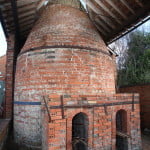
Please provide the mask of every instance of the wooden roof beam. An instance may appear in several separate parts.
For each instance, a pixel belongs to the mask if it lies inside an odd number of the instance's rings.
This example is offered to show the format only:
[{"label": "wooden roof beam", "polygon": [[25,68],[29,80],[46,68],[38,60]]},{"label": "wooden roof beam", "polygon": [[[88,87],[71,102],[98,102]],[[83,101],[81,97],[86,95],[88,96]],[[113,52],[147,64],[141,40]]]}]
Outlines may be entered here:
[{"label": "wooden roof beam", "polygon": [[140,0],[135,0],[138,5],[142,7],[144,7]]},{"label": "wooden roof beam", "polygon": [[26,29],[21,32],[21,36],[25,36],[24,37],[28,35],[30,32],[30,30],[28,29]]},{"label": "wooden roof beam", "polygon": [[106,12],[117,22],[120,24],[122,24],[122,23],[110,10],[99,0],[95,0],[98,5]]},{"label": "wooden roof beam", "polygon": [[[30,14],[31,15],[22,16],[24,17],[19,17],[19,23],[21,23],[21,22],[26,20],[26,21],[31,18],[34,18],[34,15]],[[10,18],[6,20],[6,24],[11,24],[13,22],[13,18]]]},{"label": "wooden roof beam", "polygon": [[[27,4],[26,3],[23,5],[21,5],[17,4],[17,8],[18,10],[22,8],[27,7],[33,5],[35,5],[35,2],[31,2]],[[3,10],[4,11],[2,12],[7,13],[7,11],[11,11],[10,8],[11,7],[9,3],[8,7],[5,3],[3,6],[2,4]],[[18,2],[18,1],[17,0],[17,2]]]},{"label": "wooden roof beam", "polygon": [[11,0],[11,4],[13,16],[13,18],[15,26],[15,35],[18,41],[19,44],[20,38],[20,29],[18,19],[18,13],[17,9],[16,0]]},{"label": "wooden roof beam", "polygon": [[27,24],[27,25],[22,28],[21,27],[21,32],[26,31],[26,30],[31,31],[29,30],[33,27],[32,26],[31,24]]},{"label": "wooden roof beam", "polygon": [[5,23],[7,24],[11,24],[13,22],[13,18],[12,17],[10,18],[5,19]]},{"label": "wooden roof beam", "polygon": [[29,25],[33,25],[32,26],[34,25],[34,21],[33,20],[29,20],[26,22],[20,23],[20,28],[21,30],[24,26],[25,27]]},{"label": "wooden roof beam", "polygon": [[36,10],[32,10],[30,11],[29,11],[25,13],[19,14],[18,18],[20,19],[26,17],[31,16],[29,15],[33,15],[34,17],[35,11]]},{"label": "wooden roof beam", "polygon": [[4,1],[0,0],[0,5],[3,5],[5,3],[7,2],[4,0],[2,0]]},{"label": "wooden roof beam", "polygon": [[135,13],[135,12],[129,5],[126,0],[120,0],[134,15]]},{"label": "wooden roof beam", "polygon": [[98,24],[105,29],[106,32],[107,30],[108,34],[111,30],[101,21],[97,18],[96,17],[94,21]]},{"label": "wooden roof beam", "polygon": [[15,30],[15,26],[13,25],[8,25],[10,26],[6,25],[6,28],[10,30]]},{"label": "wooden roof beam", "polygon": [[26,31],[21,32],[21,37],[24,38],[28,36],[29,32],[28,30]]},{"label": "wooden roof beam", "polygon": [[24,9],[18,10],[19,15],[24,14],[31,11],[36,10],[36,9],[35,5],[34,7],[30,7],[26,9]]},{"label": "wooden roof beam", "polygon": [[83,0],[88,7],[95,13],[100,17],[98,18],[100,18],[109,26],[114,29],[116,28],[114,24],[112,23],[110,19],[108,19],[108,17],[104,15],[102,11],[95,6],[90,0]]},{"label": "wooden roof beam", "polygon": [[99,32],[105,36],[108,34],[101,28],[96,24],[95,25]]},{"label": "wooden roof beam", "polygon": [[[131,17],[129,17],[128,22],[125,22],[124,26],[123,26],[119,28],[117,28],[117,30],[112,32],[112,34],[108,36],[105,40],[109,43],[111,43],[116,40],[123,36],[132,31],[139,26],[150,19],[149,15],[150,15],[149,11],[150,9],[150,1],[148,1],[144,8],[145,9],[139,9],[141,10],[137,11],[135,17],[134,15]],[[129,29],[126,33],[125,29]],[[139,22],[141,21],[141,23],[137,23]]]},{"label": "wooden roof beam", "polygon": [[14,33],[15,31],[15,29],[10,29],[12,30],[8,29],[7,30],[9,36],[10,33]]},{"label": "wooden roof beam", "polygon": [[119,9],[120,8],[116,6],[112,0],[106,0],[108,4],[112,6],[126,21],[128,18],[125,14],[124,16],[124,13]]},{"label": "wooden roof beam", "polygon": [[25,44],[25,42],[29,33],[25,33],[27,32],[21,34],[21,40],[23,40]]},{"label": "wooden roof beam", "polygon": [[8,37],[8,34],[5,21],[4,22],[4,17],[3,17],[1,9],[0,10],[0,19],[3,29],[5,36]]},{"label": "wooden roof beam", "polygon": [[2,7],[3,10],[5,7],[11,7],[11,3],[9,2],[7,2],[3,4],[2,5],[3,9]]},{"label": "wooden roof beam", "polygon": [[96,27],[99,31],[102,30],[104,32],[106,33],[102,33],[106,36],[109,32],[105,29],[104,28],[98,21],[95,21],[95,25]]},{"label": "wooden roof beam", "polygon": [[29,0],[31,1],[24,0],[20,1],[22,0],[17,0],[17,5],[18,7],[22,7],[35,3],[35,4],[38,3],[39,0]]},{"label": "wooden roof beam", "polygon": [[19,20],[19,24],[22,24],[31,20],[34,20],[35,17],[32,15],[28,16],[24,18],[22,18]]},{"label": "wooden roof beam", "polygon": [[114,24],[113,25],[112,21],[109,20],[106,16],[99,14],[97,14],[97,18],[98,16],[106,25],[104,26],[108,25],[107,26],[113,29],[115,29],[116,28]]},{"label": "wooden roof beam", "polygon": [[26,9],[24,8],[28,7],[26,8],[30,7],[34,7],[32,6],[36,7],[36,3],[34,2],[32,2],[25,5],[21,5],[23,6],[18,5],[18,11],[22,9]]},{"label": "wooden roof beam", "polygon": [[12,18],[13,17],[11,13],[12,11],[12,9],[9,13],[5,13],[1,12],[3,13],[3,17],[6,18]]},{"label": "wooden roof beam", "polygon": [[[30,9],[25,11],[19,12],[18,18],[20,22],[20,19],[33,16],[34,19],[35,13],[35,9]],[[12,20],[13,22],[13,20],[12,16],[8,16],[5,12],[4,17],[5,18],[7,18],[7,22],[5,23],[10,23]],[[17,21],[18,21],[18,20],[17,19]]]}]

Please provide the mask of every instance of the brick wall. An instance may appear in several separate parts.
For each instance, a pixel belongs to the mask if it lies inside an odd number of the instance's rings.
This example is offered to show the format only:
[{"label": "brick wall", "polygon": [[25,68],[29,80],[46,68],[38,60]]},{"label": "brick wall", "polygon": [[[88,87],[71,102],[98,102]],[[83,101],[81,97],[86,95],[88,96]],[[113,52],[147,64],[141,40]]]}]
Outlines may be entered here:
[{"label": "brick wall", "polygon": [[6,66],[6,54],[5,56],[1,56],[0,59],[0,80],[4,81],[5,80]]},{"label": "brick wall", "polygon": [[[78,113],[82,112],[87,115],[89,121],[88,140],[88,146],[90,150],[107,149],[115,148],[116,138],[115,120],[116,112],[121,109],[124,109],[127,113],[129,124],[127,124],[129,137],[130,135],[133,140],[128,139],[129,150],[140,150],[140,137],[139,114],[138,95],[127,94],[123,95],[115,95],[115,69],[114,58],[108,51],[106,46],[95,27],[93,25],[85,13],[72,7],[56,4],[58,5],[49,5],[44,11],[35,25],[30,34],[17,59],[17,66],[15,80],[14,122],[14,130],[16,142],[33,148],[41,146],[42,142],[44,143],[43,149],[56,150],[72,150],[72,118]],[[45,105],[40,106],[43,101],[43,96],[49,96],[48,107],[52,106],[57,109],[50,109],[50,118],[47,118],[47,114],[45,109]],[[60,108],[59,105],[66,105],[66,108]],[[51,118],[51,122],[46,121]],[[135,104],[133,105],[133,100],[135,100]],[[41,107],[43,108],[41,112]]]},{"label": "brick wall", "polygon": [[5,83],[6,69],[6,56],[1,56],[0,59],[0,118],[3,118],[4,109],[3,108],[5,96]]},{"label": "brick wall", "polygon": [[142,129],[146,128],[150,129],[150,116],[149,118],[150,114],[150,85],[139,85],[135,86],[123,87],[119,89],[119,92],[126,92],[130,93],[135,92],[140,94],[140,100],[141,116],[141,125]]},{"label": "brick wall", "polygon": [[10,120],[8,119],[1,119],[0,122],[0,150],[3,150],[4,148],[4,146],[6,143],[7,138],[9,130],[10,126],[9,128]]},{"label": "brick wall", "polygon": [[[14,117],[14,124],[16,141],[20,141],[27,145],[41,145],[41,96],[47,94],[58,94],[62,95],[64,94],[81,95],[103,93],[115,93],[114,72],[114,61],[107,49],[105,44],[86,14],[72,7],[60,5],[50,5],[48,7],[35,25],[18,57],[15,81],[15,94]],[[23,126],[24,131],[21,130]]]},{"label": "brick wall", "polygon": [[109,53],[105,44],[98,32],[97,30],[89,19],[87,15],[83,12],[71,7],[57,4],[58,5],[51,5],[46,8],[41,16],[30,33],[21,53],[23,53],[27,51],[35,50],[36,49],[40,49],[40,47],[49,46],[54,47],[54,46],[58,47],[67,46],[72,48],[77,47],[82,47],[91,49],[94,51],[103,51],[103,53],[109,54]]},{"label": "brick wall", "polygon": [[[62,96],[58,95],[49,95],[49,99],[47,102],[49,108],[50,116],[50,122],[49,117],[46,110],[45,104],[43,101],[42,106],[46,121],[49,121],[48,126],[43,126],[44,130],[47,130],[47,142],[44,142],[43,146],[43,150],[45,150],[45,143],[47,143],[48,150],[72,150],[72,123],[73,117],[77,114],[81,112],[87,115],[89,124],[88,125],[88,148],[91,150],[105,149],[110,150],[116,150],[116,113],[120,110],[125,110],[127,113],[127,119],[126,123],[127,129],[127,134],[129,135],[128,142],[128,150],[141,150],[140,126],[139,124],[140,120],[139,112],[140,113],[139,105],[139,101],[138,94],[117,94],[115,95],[111,95],[107,96],[103,95],[79,95],[66,95]],[[134,105],[132,104],[134,99]],[[43,135],[45,137],[45,131]],[[63,100],[63,105],[61,104]]]},{"label": "brick wall", "polygon": [[6,63],[7,61],[6,66],[6,79],[5,90],[6,88],[5,97],[5,112],[4,110],[5,116],[4,114],[5,118],[12,118],[13,106],[13,88],[14,84],[13,79],[14,81],[13,77],[14,78],[13,72],[14,74],[13,70],[14,72],[14,41],[15,43],[14,38],[14,36],[12,35],[11,34],[7,40],[7,52],[6,57],[7,55]]}]

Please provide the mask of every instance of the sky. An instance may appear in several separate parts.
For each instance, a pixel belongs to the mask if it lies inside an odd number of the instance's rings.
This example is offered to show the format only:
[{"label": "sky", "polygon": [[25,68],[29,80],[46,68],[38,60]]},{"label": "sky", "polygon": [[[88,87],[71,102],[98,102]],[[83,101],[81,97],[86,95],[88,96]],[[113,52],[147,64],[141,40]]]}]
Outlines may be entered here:
[{"label": "sky", "polygon": [[2,56],[6,54],[7,45],[5,37],[1,24],[0,25],[0,56]]},{"label": "sky", "polygon": [[142,31],[143,29],[145,32],[149,32],[150,34],[150,20],[149,20],[142,25],[137,28],[137,29]]}]

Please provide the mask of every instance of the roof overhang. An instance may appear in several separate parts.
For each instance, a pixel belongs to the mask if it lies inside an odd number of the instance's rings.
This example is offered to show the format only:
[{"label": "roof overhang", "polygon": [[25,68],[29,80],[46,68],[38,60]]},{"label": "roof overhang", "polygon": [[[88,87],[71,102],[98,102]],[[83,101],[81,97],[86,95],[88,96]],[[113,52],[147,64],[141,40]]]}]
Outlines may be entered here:
[{"label": "roof overhang", "polygon": [[[107,44],[112,42],[127,33],[146,21],[150,18],[149,14],[150,6],[150,1],[148,0],[94,0],[82,0],[85,4],[87,9],[86,10],[90,18],[97,28],[104,40]],[[14,32],[18,41],[25,41],[33,26],[38,16],[38,12],[40,8],[45,7],[45,6],[48,2],[48,0],[0,0],[0,17],[3,28],[6,36],[10,36],[8,35]]]}]

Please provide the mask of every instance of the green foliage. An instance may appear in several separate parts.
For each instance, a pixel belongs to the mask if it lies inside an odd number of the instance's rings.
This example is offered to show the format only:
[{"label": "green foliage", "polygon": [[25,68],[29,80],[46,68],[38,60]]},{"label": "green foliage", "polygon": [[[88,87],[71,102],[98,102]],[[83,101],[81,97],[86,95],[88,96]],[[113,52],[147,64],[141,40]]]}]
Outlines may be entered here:
[{"label": "green foliage", "polygon": [[118,84],[119,86],[128,85],[132,85],[141,84],[150,83],[150,34],[138,31],[131,34],[130,34],[128,42],[127,53],[128,54],[125,62],[123,66],[118,72]]}]

